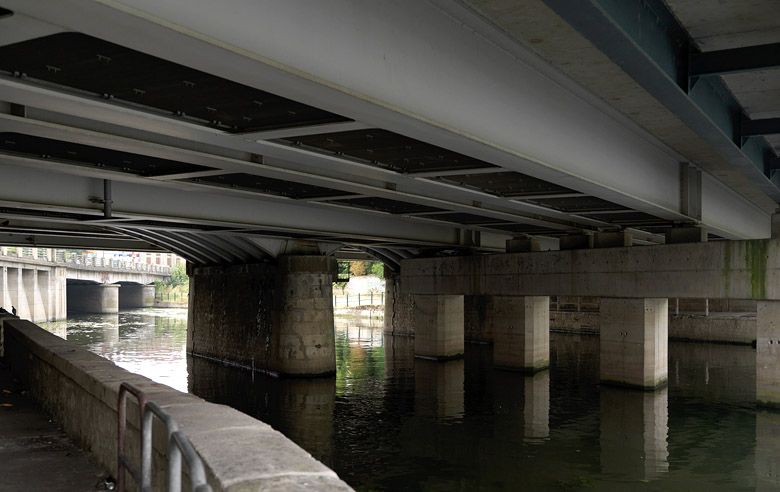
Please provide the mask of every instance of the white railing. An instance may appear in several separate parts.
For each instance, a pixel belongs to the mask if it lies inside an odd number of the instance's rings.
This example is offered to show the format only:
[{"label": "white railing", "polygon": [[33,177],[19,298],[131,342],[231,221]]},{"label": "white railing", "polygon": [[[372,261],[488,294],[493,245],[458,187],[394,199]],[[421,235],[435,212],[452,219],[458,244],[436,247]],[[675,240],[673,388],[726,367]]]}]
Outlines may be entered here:
[{"label": "white railing", "polygon": [[334,294],[333,299],[334,308],[338,309],[343,308],[352,308],[362,306],[377,306],[384,305],[384,292],[375,292],[356,293]]},{"label": "white railing", "polygon": [[21,247],[1,247],[0,256],[11,258],[24,258],[35,259],[65,266],[70,266],[84,268],[106,269],[158,274],[163,275],[170,275],[171,268],[169,266],[141,263],[116,259],[98,257],[87,255],[67,255],[65,251],[39,248]]}]

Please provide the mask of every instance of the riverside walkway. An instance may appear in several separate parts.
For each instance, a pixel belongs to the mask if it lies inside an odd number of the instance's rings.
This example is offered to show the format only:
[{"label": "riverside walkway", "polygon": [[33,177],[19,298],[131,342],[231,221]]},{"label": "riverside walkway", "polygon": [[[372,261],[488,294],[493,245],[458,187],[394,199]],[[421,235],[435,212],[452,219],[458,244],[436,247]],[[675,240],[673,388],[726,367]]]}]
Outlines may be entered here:
[{"label": "riverside walkway", "polygon": [[81,491],[104,490],[106,473],[83,451],[79,449],[41,408],[14,380],[8,368],[4,363],[0,363],[0,491],[6,492],[23,491]]}]

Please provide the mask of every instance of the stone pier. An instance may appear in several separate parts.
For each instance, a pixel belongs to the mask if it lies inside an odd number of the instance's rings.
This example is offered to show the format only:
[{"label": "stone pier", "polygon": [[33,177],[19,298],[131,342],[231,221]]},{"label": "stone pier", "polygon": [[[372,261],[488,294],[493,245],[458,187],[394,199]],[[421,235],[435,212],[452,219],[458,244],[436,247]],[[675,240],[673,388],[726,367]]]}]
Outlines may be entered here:
[{"label": "stone pier", "polygon": [[133,309],[137,308],[150,307],[154,306],[155,290],[155,286],[130,283],[122,283],[119,292],[119,307],[122,309]]},{"label": "stone pier", "polygon": [[94,313],[98,314],[115,313],[119,312],[119,292],[120,286],[117,284],[97,284],[75,283],[67,283],[67,307],[68,313]]},{"label": "stone pier", "polygon": [[462,357],[464,350],[464,323],[463,296],[453,295],[415,295],[413,299],[413,311],[412,315],[415,334],[415,356],[422,358],[438,360],[444,360]]},{"label": "stone pier", "polygon": [[603,298],[601,302],[600,365],[600,377],[602,382],[645,389],[653,389],[666,384],[668,376],[668,299],[656,299]]},{"label": "stone pier", "polygon": [[385,295],[384,318],[384,333],[395,335],[414,336],[414,331],[412,315],[413,311],[413,297],[403,290],[400,273],[392,272],[389,268],[385,268]]},{"label": "stone pier", "polygon": [[333,321],[332,284],[337,273],[335,257],[307,256],[281,256],[276,263],[265,263],[231,266],[196,267],[190,273],[190,295],[187,349],[190,354],[215,360],[228,364],[273,374],[304,376],[328,375],[335,373],[335,337]]}]

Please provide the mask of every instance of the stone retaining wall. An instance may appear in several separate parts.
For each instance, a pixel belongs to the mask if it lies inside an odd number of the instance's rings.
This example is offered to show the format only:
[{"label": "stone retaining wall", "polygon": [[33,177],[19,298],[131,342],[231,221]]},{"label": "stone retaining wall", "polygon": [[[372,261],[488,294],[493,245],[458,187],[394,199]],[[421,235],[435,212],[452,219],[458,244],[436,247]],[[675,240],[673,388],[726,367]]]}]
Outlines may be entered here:
[{"label": "stone retaining wall", "polygon": [[[333,491],[351,490],[337,475],[287,438],[266,424],[227,406],[209,403],[193,395],[182,393],[120,368],[108,360],[72,344],[27,321],[5,318],[3,322],[5,358],[15,375],[20,378],[32,394],[78,444],[93,455],[100,465],[116,477],[117,392],[121,382],[128,382],[138,387],[175,419],[205,463],[209,482],[215,491],[296,490],[311,489]],[[156,420],[154,431],[154,474],[155,490],[164,490],[166,442],[162,425]],[[128,398],[128,451],[138,457],[139,441],[138,409],[133,399]]]}]

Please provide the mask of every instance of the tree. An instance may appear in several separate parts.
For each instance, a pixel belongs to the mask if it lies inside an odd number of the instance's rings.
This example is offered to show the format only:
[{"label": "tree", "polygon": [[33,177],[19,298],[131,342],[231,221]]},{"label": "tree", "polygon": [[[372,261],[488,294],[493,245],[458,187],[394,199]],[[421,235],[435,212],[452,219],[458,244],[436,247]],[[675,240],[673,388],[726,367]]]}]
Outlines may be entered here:
[{"label": "tree", "polygon": [[353,276],[362,276],[366,274],[366,262],[359,260],[350,262],[350,274]]},{"label": "tree", "polygon": [[172,267],[170,277],[167,283],[172,287],[176,287],[180,286],[185,285],[190,281],[187,275],[185,266],[183,264],[179,264]]},{"label": "tree", "polygon": [[384,266],[383,262],[377,261],[371,262],[369,269],[369,273],[380,278],[384,278]]}]

